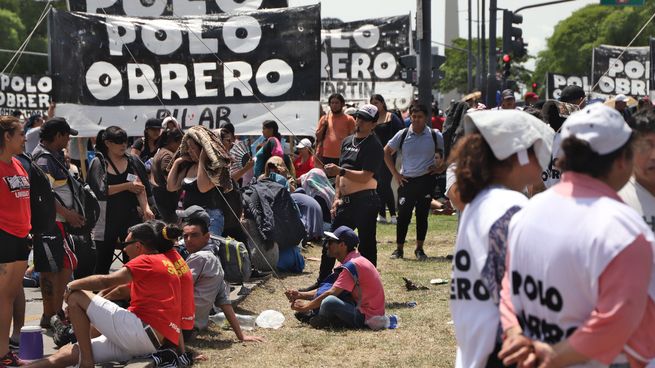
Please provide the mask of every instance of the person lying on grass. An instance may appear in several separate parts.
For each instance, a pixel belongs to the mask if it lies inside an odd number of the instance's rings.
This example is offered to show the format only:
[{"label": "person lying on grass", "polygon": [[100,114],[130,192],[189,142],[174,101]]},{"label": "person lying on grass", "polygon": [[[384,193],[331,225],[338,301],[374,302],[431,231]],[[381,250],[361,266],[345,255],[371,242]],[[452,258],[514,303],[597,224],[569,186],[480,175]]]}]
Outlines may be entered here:
[{"label": "person lying on grass", "polygon": [[346,226],[341,226],[333,232],[325,232],[326,240],[327,254],[340,262],[340,266],[336,267],[333,273],[325,279],[317,290],[302,292],[295,290],[287,290],[285,294],[291,303],[291,308],[296,311],[297,318],[308,321],[313,328],[323,328],[331,326],[358,329],[364,328],[369,319],[376,316],[383,316],[385,312],[385,299],[383,287],[379,273],[373,264],[368,260],[360,255],[356,248],[359,243],[359,238],[352,229]]}]

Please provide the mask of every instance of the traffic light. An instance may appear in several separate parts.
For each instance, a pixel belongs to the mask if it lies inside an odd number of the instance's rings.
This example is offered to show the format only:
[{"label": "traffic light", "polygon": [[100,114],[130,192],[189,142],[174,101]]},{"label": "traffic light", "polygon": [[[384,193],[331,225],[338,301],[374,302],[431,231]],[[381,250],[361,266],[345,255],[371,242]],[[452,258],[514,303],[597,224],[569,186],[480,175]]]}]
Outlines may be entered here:
[{"label": "traffic light", "polygon": [[506,54],[510,54],[517,58],[521,58],[527,55],[527,43],[523,43],[522,32],[521,28],[514,27],[514,25],[522,24],[523,17],[508,10],[503,10],[503,52]]},{"label": "traffic light", "polygon": [[503,78],[507,80],[510,76],[511,72],[511,57],[509,54],[505,54],[502,58],[503,64]]},{"label": "traffic light", "polygon": [[432,85],[436,85],[441,80],[445,78],[445,73],[439,69],[440,67],[446,60],[445,56],[438,55],[436,54],[432,54],[431,66],[432,68],[431,77],[431,81]]},{"label": "traffic light", "polygon": [[537,92],[538,88],[538,84],[535,82],[533,82],[532,85],[532,92]]},{"label": "traffic light", "polygon": [[400,62],[401,66],[400,73],[401,81],[402,79],[405,83],[415,85],[417,82],[417,55],[413,54],[409,54],[400,56]]}]

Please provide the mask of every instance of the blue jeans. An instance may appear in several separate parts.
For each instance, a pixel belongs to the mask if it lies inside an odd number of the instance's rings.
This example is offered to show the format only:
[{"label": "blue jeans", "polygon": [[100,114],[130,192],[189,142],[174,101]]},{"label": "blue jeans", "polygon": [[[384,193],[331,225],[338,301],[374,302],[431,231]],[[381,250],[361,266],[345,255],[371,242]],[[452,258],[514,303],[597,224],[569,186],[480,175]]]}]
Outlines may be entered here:
[{"label": "blue jeans", "polygon": [[365,324],[365,316],[357,309],[356,305],[345,302],[337,297],[332,295],[325,298],[321,303],[319,311],[319,315],[328,319],[338,322],[348,328],[352,328],[357,329],[364,328]]},{"label": "blue jeans", "polygon": [[224,228],[224,215],[221,209],[206,209],[210,219],[209,229],[210,233],[216,236],[221,236],[223,232]]}]

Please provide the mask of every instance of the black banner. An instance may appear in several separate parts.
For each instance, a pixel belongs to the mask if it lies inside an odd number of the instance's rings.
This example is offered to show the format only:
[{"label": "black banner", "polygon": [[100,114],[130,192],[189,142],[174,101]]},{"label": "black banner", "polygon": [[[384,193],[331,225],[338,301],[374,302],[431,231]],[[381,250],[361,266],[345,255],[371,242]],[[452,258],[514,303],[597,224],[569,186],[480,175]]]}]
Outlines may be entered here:
[{"label": "black banner", "polygon": [[[133,134],[142,130],[143,122],[155,112],[162,116],[167,109],[185,125],[203,124],[215,128],[221,120],[242,125],[239,134],[260,133],[262,120],[274,118],[267,109],[271,110],[282,120],[299,127],[306,118],[313,125],[316,118],[316,103],[319,99],[319,55],[320,5],[303,7],[198,17],[150,19],[54,11],[49,23],[51,35],[51,71],[55,84],[55,95],[59,111],[69,111],[73,122],[80,124],[98,123],[129,124],[128,131]],[[295,134],[309,133],[312,129],[303,129]]]},{"label": "black banner", "polygon": [[10,115],[14,110],[19,110],[28,117],[34,113],[46,111],[49,107],[50,93],[52,89],[52,81],[50,77],[46,76],[29,76],[6,74],[0,74],[0,115]]},{"label": "black banner", "polygon": [[346,98],[347,103],[356,104],[367,103],[372,94],[380,94],[384,97],[389,108],[406,108],[411,102],[414,87],[400,80],[399,73],[400,68],[399,57],[410,53],[410,16],[406,15],[393,17],[373,19],[337,24],[324,25],[322,32],[321,75],[321,102],[327,104],[327,97],[333,93],[341,93]]},{"label": "black banner", "polygon": [[288,7],[288,0],[68,0],[69,10],[74,11],[112,15],[122,15],[138,17],[149,17],[170,16],[179,17],[184,16],[216,14],[263,9]]},{"label": "black banner", "polygon": [[[628,48],[602,45],[594,49],[592,68],[593,85],[598,84],[593,91],[603,97],[623,94],[635,97],[645,96],[649,95],[650,63],[649,47],[632,47]],[[617,58],[625,49],[621,59]]]},{"label": "black banner", "polygon": [[588,76],[582,76],[562,74],[552,73],[547,73],[546,94],[546,99],[559,99],[562,89],[569,85],[576,85],[582,87],[587,94],[591,92],[591,87]]}]

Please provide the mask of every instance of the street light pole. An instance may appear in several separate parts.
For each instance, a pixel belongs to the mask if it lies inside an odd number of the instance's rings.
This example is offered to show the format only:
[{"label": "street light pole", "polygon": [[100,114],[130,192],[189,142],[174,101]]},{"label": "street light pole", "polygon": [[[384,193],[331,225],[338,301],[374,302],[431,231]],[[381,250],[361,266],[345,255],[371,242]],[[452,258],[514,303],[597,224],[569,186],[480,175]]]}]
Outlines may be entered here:
[{"label": "street light pole", "polygon": [[419,101],[420,104],[429,108],[432,102],[432,70],[431,61],[432,57],[431,34],[431,0],[418,0],[417,5],[420,5],[421,17],[421,28],[419,37],[419,79],[418,83]]},{"label": "street light pole", "polygon": [[472,18],[472,0],[468,0],[468,50],[467,67],[468,71],[467,76],[467,91],[468,93],[472,92],[473,88],[472,73]]},{"label": "street light pole", "polygon": [[496,54],[496,22],[497,0],[490,0],[490,5],[489,9],[490,13],[489,18],[489,68],[487,76],[486,103],[488,107],[496,107],[496,69],[497,65]]}]

